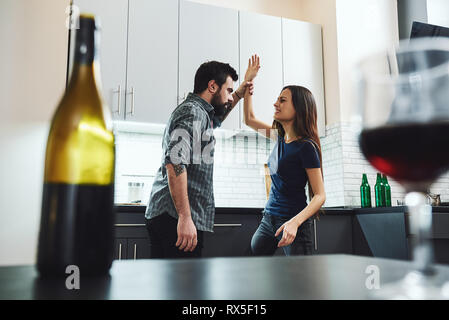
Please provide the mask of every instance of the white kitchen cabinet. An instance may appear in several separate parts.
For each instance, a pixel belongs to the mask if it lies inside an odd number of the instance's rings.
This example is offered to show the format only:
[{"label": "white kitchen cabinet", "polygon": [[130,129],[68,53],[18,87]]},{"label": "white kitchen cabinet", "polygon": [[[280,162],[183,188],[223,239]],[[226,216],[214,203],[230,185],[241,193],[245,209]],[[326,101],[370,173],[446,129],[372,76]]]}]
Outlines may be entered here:
[{"label": "white kitchen cabinet", "polygon": [[308,88],[314,96],[317,107],[317,115],[318,129],[320,137],[325,136],[325,107],[324,94],[323,69],[321,26],[300,21],[282,18],[283,57],[284,85],[299,85]]},{"label": "white kitchen cabinet", "polygon": [[[243,76],[247,68],[249,58],[254,54],[260,55],[261,68],[255,82],[255,86],[253,100],[254,113],[257,118],[271,125],[273,121],[274,109],[274,105],[283,87],[282,45],[281,17],[277,17],[247,12],[240,12],[240,67],[241,73]],[[241,126],[248,128],[244,125]]]},{"label": "white kitchen cabinet", "polygon": [[[204,62],[214,60],[230,64],[239,73],[239,48],[238,11],[230,9],[212,6],[181,0],[180,4],[179,53],[179,103],[182,102],[189,92],[193,92],[195,74],[199,66]],[[223,123],[221,128],[228,129],[240,129],[240,121],[239,106],[236,106]],[[234,89],[238,88],[239,83],[237,82]]]},{"label": "white kitchen cabinet", "polygon": [[[234,89],[238,87],[244,76],[250,56],[257,53],[261,58],[261,69],[255,81],[254,110],[257,118],[272,125],[274,110],[273,106],[284,85],[295,84],[302,85],[310,89],[314,95],[317,103],[319,134],[323,137],[325,130],[325,117],[321,30],[320,26],[299,21],[207,5],[184,0],[73,0],[80,12],[94,13],[101,22],[101,44],[99,54],[101,64],[102,92],[113,113],[114,119],[150,123],[165,124],[173,110],[193,89],[195,72],[203,62],[214,60],[229,63],[239,73],[239,80]],[[243,103],[241,102],[223,123],[222,128],[235,130],[248,129],[243,123]]]},{"label": "white kitchen cabinet", "polygon": [[128,48],[126,98],[126,111],[125,120],[154,123],[166,123],[172,111],[177,107],[177,86],[178,32],[178,0],[129,0]]},{"label": "white kitchen cabinet", "polygon": [[[100,33],[100,46],[99,51],[100,67],[102,83],[102,93],[113,114],[113,119],[124,119],[125,106],[124,93],[125,95],[126,75],[127,35],[128,7],[128,0],[114,0],[113,2],[109,0],[74,0],[74,4],[81,13],[91,13],[95,15],[100,23],[101,27]],[[74,39],[72,39],[72,50],[74,46]]]}]

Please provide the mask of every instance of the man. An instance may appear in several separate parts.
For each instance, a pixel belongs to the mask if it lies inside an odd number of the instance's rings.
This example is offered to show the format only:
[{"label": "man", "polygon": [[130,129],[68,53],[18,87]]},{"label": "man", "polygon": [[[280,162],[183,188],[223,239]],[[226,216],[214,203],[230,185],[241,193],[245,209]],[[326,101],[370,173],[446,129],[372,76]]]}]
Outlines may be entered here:
[{"label": "man", "polygon": [[203,245],[203,232],[213,232],[215,210],[213,190],[213,159],[215,140],[213,136],[213,129],[220,126],[237,103],[244,95],[247,87],[252,93],[252,83],[244,83],[233,93],[234,82],[238,80],[237,73],[230,65],[215,61],[202,63],[195,75],[194,91],[172,112],[164,133],[162,145],[163,151],[162,164],[157,173],[145,215],[147,228],[150,238],[152,258],[177,258],[200,257]]}]

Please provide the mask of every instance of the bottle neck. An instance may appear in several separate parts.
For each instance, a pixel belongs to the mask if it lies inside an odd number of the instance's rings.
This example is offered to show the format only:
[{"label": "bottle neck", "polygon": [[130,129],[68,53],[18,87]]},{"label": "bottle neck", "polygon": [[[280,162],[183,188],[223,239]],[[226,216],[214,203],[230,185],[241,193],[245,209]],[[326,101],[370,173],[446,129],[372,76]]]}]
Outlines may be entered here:
[{"label": "bottle neck", "polygon": [[71,78],[69,84],[69,88],[75,88],[81,85],[86,91],[90,88],[93,90],[97,90],[96,71],[98,68],[98,63],[96,60],[97,45],[96,34],[96,28],[95,21],[92,19],[80,18],[80,27],[76,32],[74,52],[74,58]]},{"label": "bottle neck", "polygon": [[380,183],[378,184],[382,183],[382,179],[380,175],[378,173],[376,183]]}]

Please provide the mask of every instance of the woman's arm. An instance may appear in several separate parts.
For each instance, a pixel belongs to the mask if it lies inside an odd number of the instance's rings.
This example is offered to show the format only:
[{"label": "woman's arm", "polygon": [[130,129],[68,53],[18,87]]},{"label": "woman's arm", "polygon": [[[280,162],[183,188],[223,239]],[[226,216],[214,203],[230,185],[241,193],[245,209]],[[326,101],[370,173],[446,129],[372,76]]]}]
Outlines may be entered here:
[{"label": "woman's arm", "polygon": [[325,190],[320,168],[311,168],[306,170],[308,177],[309,184],[311,185],[314,195],[309,204],[299,213],[291,219],[282,225],[277,231],[275,235],[276,236],[280,234],[280,232],[284,231],[283,236],[281,240],[278,244],[278,247],[286,246],[292,243],[296,236],[297,231],[300,225],[305,221],[312,216],[321,208],[324,203],[326,199]]},{"label": "woman's arm", "polygon": [[[244,123],[251,128],[269,138],[276,139],[276,135],[275,137],[276,130],[273,129],[271,125],[264,122],[256,118],[254,113],[253,108],[252,94],[246,89],[244,97]],[[260,68],[260,60],[257,55],[253,55],[249,61],[247,70],[245,74],[245,82],[248,81],[252,82],[257,75]]]}]

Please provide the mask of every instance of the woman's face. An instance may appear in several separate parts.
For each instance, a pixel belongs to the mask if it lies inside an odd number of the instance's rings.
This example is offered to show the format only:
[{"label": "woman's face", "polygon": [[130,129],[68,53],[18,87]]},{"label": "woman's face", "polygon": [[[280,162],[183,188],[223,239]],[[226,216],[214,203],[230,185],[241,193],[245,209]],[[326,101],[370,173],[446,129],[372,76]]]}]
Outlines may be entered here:
[{"label": "woman's face", "polygon": [[296,112],[292,101],[292,97],[291,93],[289,89],[284,89],[281,93],[274,105],[275,110],[274,115],[274,119],[280,122],[290,121],[294,120],[296,116]]}]

